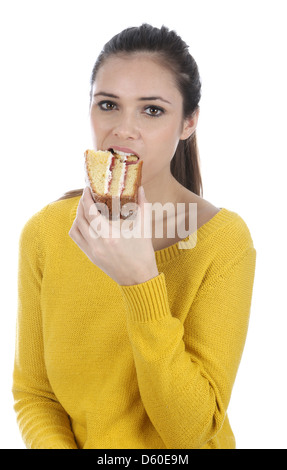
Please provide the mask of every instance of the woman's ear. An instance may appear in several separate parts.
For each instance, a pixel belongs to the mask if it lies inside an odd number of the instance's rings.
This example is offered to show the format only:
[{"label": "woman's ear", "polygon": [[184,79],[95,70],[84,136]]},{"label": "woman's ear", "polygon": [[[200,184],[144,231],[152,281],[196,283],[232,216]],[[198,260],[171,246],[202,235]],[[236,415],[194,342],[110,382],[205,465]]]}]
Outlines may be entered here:
[{"label": "woman's ear", "polygon": [[191,136],[194,132],[196,129],[198,121],[200,109],[199,106],[196,111],[189,117],[184,120],[183,128],[182,133],[180,137],[180,140],[185,140]]}]

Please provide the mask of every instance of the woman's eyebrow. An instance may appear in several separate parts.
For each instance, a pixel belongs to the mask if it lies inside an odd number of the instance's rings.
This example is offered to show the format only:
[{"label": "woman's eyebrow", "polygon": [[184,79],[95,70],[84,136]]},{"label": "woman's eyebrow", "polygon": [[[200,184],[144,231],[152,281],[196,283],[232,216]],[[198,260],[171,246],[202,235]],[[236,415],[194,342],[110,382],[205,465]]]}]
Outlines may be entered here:
[{"label": "woman's eyebrow", "polygon": [[170,102],[166,100],[159,96],[158,97],[154,96],[150,96],[152,97],[143,97],[138,99],[141,101],[149,101],[160,100],[169,104],[171,104]]},{"label": "woman's eyebrow", "polygon": [[[159,96],[153,96],[149,97],[143,97],[139,98],[139,101],[149,101],[160,100],[169,104],[171,104],[170,102]],[[94,97],[99,96],[99,95],[116,99],[120,99],[119,96],[117,96],[111,93],[103,92],[99,92],[93,95]]]},{"label": "woman's eyebrow", "polygon": [[118,99],[119,99],[119,97],[113,94],[104,92],[99,92],[93,95],[95,97],[100,95],[113,98]]}]

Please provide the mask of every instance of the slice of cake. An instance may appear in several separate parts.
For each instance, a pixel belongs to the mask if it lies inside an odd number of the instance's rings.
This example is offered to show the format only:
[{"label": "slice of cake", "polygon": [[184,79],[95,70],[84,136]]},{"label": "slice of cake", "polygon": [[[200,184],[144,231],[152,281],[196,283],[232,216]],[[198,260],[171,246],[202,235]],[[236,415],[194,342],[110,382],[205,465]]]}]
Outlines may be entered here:
[{"label": "slice of cake", "polygon": [[134,212],[137,202],[138,189],[141,184],[142,168],[143,162],[138,156],[134,155],[117,154],[113,150],[109,151],[101,151],[87,150],[84,155],[85,157],[85,162],[86,184],[90,187],[94,201],[99,207],[99,211],[102,212],[102,208],[101,204],[105,204],[108,211],[109,219],[127,218]]}]

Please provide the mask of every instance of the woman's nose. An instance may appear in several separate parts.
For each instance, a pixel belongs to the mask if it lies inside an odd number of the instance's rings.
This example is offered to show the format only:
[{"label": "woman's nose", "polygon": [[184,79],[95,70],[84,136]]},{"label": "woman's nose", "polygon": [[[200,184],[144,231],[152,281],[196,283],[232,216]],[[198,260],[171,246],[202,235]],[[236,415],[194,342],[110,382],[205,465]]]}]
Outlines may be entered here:
[{"label": "woman's nose", "polygon": [[139,137],[139,130],[136,121],[135,117],[129,114],[127,114],[119,116],[118,121],[113,130],[113,134],[123,140],[131,139],[135,139]]}]

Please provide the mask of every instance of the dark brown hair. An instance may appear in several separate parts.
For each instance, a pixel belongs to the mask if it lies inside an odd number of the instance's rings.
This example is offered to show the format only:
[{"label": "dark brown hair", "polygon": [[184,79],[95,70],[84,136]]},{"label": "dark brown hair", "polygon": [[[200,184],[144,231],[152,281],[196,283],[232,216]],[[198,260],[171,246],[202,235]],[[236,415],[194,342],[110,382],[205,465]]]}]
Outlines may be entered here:
[{"label": "dark brown hair", "polygon": [[[201,96],[201,82],[197,65],[194,59],[189,53],[188,46],[175,31],[170,31],[167,27],[163,26],[159,29],[145,23],[138,27],[131,27],[124,30],[115,36],[109,41],[105,45],[94,65],[90,81],[90,104],[92,97],[92,90],[96,75],[99,69],[104,63],[106,59],[113,55],[143,52],[155,53],[159,61],[173,72],[175,76],[178,88],[182,95],[183,99],[183,118],[185,119],[193,115],[198,109]],[[203,192],[198,149],[196,135],[196,130],[188,139],[179,141],[177,149],[170,163],[170,169],[172,174],[178,182],[191,191],[200,196]],[[83,189],[66,192],[61,199],[64,199],[77,196],[82,194]]]}]

